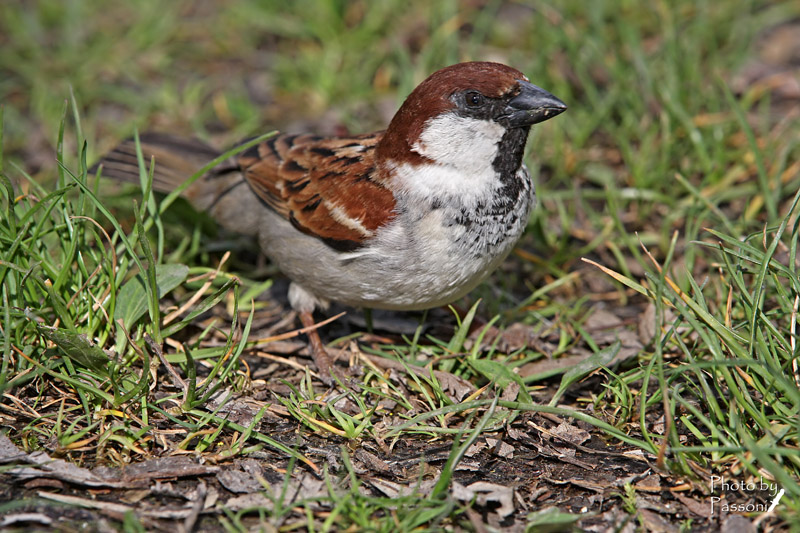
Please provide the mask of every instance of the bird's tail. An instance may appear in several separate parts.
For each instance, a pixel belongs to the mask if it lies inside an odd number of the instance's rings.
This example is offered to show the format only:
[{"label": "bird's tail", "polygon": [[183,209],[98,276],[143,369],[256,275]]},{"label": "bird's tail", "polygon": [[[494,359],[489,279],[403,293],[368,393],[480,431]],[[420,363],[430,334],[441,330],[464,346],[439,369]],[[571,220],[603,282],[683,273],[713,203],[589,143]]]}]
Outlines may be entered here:
[{"label": "bird's tail", "polygon": [[[263,207],[244,179],[235,161],[223,161],[192,183],[182,194],[197,210],[206,212],[224,227],[232,231],[247,234],[257,234],[259,215]],[[156,162],[153,168],[153,190],[168,194],[220,155],[218,151],[199,140],[159,133],[145,133],[139,137],[145,168],[149,173],[151,158]],[[128,139],[104,156],[93,168],[94,172],[102,165],[102,175],[124,182],[140,184],[140,171],[134,139]]]},{"label": "bird's tail", "polygon": [[[149,172],[151,159],[155,159],[153,170],[153,190],[164,193],[169,193],[207,164],[220,155],[218,151],[197,139],[159,133],[144,133],[139,138],[146,172]],[[94,168],[103,167],[102,176],[130,183],[140,183],[140,170],[134,138],[124,141],[103,157]]]}]

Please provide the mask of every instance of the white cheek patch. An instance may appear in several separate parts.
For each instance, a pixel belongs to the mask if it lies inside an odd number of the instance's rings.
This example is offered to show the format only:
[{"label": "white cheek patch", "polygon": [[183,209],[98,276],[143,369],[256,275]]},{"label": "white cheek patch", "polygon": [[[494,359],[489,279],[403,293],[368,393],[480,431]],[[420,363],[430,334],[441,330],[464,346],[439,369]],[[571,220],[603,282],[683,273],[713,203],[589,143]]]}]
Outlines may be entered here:
[{"label": "white cheek patch", "polygon": [[501,126],[491,121],[460,117],[453,114],[447,114],[428,121],[417,143],[411,149],[434,162],[418,165],[403,164],[394,168],[395,178],[403,191],[411,195],[435,200],[450,197],[457,197],[460,203],[470,206],[490,198],[501,186],[497,172],[491,165],[497,155],[499,144],[506,130]]},{"label": "white cheek patch", "polygon": [[488,120],[460,117],[452,113],[448,113],[427,121],[418,141],[412,148],[416,152],[443,165],[451,166],[465,170],[478,171],[490,165],[497,153],[498,145],[506,131],[504,127],[493,121]]}]

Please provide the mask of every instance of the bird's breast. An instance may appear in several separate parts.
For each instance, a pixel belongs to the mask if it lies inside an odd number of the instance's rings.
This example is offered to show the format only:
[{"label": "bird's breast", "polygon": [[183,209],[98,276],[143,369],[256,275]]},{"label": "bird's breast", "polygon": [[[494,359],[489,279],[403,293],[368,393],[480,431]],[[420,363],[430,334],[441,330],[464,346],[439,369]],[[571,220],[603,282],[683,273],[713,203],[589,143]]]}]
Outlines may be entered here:
[{"label": "bird's breast", "polygon": [[534,198],[531,184],[526,171],[521,169],[520,177],[524,184],[514,188],[513,196],[503,196],[510,191],[500,187],[495,194],[480,201],[462,205],[457,202],[400,202],[398,216],[388,225],[380,229],[373,242],[364,250],[350,256],[351,265],[373,290],[375,297],[382,305],[373,304],[372,307],[407,309],[431,307],[450,303],[470,291],[496,269],[512,249],[524,231]]}]

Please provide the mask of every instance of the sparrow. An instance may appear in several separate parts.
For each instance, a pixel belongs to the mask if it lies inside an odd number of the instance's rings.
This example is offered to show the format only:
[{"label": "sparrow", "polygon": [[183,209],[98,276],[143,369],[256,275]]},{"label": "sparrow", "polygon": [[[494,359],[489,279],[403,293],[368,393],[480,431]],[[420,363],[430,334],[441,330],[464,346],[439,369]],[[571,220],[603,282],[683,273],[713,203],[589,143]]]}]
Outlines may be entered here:
[{"label": "sparrow", "polygon": [[[432,74],[411,92],[384,131],[348,137],[325,137],[309,134],[280,134],[253,146],[211,170],[185,190],[184,195],[197,210],[207,212],[226,229],[256,237],[263,251],[291,281],[287,298],[309,332],[311,354],[321,377],[331,384],[332,361],[313,326],[313,311],[327,308],[331,300],[355,307],[398,310],[420,310],[449,304],[468,293],[500,265],[522,235],[536,199],[533,182],[522,158],[531,126],[565,112],[567,105],[512,67],[492,62],[468,62],[451,65]],[[163,193],[172,190],[222,153],[201,141],[162,133],[141,134],[140,143],[145,160],[155,160],[153,188]],[[103,176],[139,183],[139,169],[134,141],[127,140],[100,160]]]}]

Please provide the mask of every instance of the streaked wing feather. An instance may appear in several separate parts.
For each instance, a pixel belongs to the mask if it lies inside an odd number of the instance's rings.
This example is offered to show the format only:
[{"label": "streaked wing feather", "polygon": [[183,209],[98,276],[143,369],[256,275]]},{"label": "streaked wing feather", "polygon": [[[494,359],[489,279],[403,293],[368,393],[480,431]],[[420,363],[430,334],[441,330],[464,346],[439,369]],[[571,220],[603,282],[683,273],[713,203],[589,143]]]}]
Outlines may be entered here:
[{"label": "streaked wing feather", "polygon": [[309,135],[281,135],[265,141],[241,154],[239,164],[245,177],[255,192],[273,209],[305,233],[318,237],[337,249],[348,250],[356,249],[380,227],[388,222],[394,215],[394,196],[377,178],[374,162],[376,145],[382,134],[372,134],[358,137],[325,139]]}]

